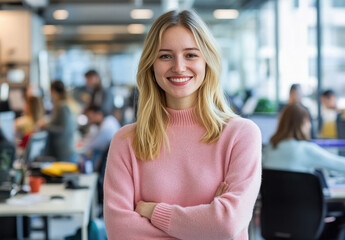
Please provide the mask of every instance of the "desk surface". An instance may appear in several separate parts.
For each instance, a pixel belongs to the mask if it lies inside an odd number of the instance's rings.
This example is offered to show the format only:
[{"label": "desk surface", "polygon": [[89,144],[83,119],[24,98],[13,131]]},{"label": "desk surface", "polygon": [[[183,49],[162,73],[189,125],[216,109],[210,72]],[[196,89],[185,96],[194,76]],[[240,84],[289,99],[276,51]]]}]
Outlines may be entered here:
[{"label": "desk surface", "polygon": [[[0,203],[0,215],[4,216],[23,215],[32,215],[36,214],[41,215],[72,214],[84,214],[89,212],[93,197],[95,192],[97,180],[97,174],[90,174],[88,175],[80,175],[79,184],[83,186],[88,186],[88,189],[79,189],[75,190],[71,189],[65,189],[65,184],[46,184],[42,185],[39,193],[32,195],[37,195],[46,196],[47,201],[37,203],[27,206],[21,206],[13,205],[5,203]],[[61,200],[50,200],[50,196],[54,195],[60,195],[65,198]],[[19,198],[23,197],[27,195],[18,194],[14,198]]]},{"label": "desk surface", "polygon": [[345,201],[345,185],[343,184],[339,185],[336,185],[329,188],[329,190],[330,196],[326,198],[328,202],[329,201]]}]

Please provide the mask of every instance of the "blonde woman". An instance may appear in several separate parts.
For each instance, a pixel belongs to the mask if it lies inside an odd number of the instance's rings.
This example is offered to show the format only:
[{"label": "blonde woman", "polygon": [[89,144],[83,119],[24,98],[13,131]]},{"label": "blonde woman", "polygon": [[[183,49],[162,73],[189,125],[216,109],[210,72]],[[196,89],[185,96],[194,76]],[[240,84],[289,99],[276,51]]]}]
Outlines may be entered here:
[{"label": "blonde woman", "polygon": [[137,122],[120,129],[113,138],[109,152],[105,176],[105,186],[104,215],[108,238],[115,239],[248,239],[248,225],[252,216],[253,207],[260,187],[261,169],[261,142],[259,129],[252,122],[241,118],[232,113],[223,96],[219,80],[221,61],[210,33],[206,26],[196,14],[190,11],[171,11],[159,17],[153,24],[146,38],[138,69],[137,78],[139,97]]},{"label": "blonde woman", "polygon": [[43,104],[42,98],[41,97],[33,96],[29,96],[26,101],[25,106],[23,112],[23,116],[18,117],[15,122],[16,135],[19,139],[20,140],[19,145],[19,147],[25,148],[26,145],[29,139],[31,134],[36,131],[39,130],[37,123],[43,119],[44,119],[45,114],[45,110]]}]

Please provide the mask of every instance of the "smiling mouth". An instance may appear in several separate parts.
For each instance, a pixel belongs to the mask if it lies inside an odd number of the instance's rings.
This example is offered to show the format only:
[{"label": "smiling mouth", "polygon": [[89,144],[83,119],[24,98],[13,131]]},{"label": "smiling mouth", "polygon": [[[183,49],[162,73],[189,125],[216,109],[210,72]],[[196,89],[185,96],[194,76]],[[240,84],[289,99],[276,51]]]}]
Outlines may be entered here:
[{"label": "smiling mouth", "polygon": [[174,83],[184,83],[192,79],[192,77],[177,77],[179,78],[175,77],[168,77],[168,80]]}]

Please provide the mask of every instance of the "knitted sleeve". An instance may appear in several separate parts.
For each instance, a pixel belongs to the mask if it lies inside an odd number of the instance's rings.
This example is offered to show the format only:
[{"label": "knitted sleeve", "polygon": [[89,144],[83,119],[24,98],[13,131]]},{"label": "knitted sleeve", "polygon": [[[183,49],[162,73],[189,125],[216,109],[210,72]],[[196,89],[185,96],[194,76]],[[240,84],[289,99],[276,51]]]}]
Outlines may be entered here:
[{"label": "knitted sleeve", "polygon": [[109,240],[119,239],[123,240],[142,239],[169,239],[167,234],[156,228],[145,218],[142,217],[134,211],[135,207],[133,175],[133,171],[131,161],[132,156],[129,150],[129,140],[124,138],[125,132],[129,130],[126,127],[119,130],[115,135],[110,145],[105,173],[104,186],[104,217],[107,235]]},{"label": "knitted sleeve", "polygon": [[187,207],[183,207],[176,205],[171,205],[164,203],[159,203],[154,210],[151,220],[152,224],[170,235],[179,239],[236,239],[246,239],[248,225],[252,217],[253,209],[259,190],[261,182],[261,136],[260,131],[256,125],[247,120],[243,120],[236,123],[236,127],[222,133],[232,135],[226,139],[232,139],[227,148],[222,150],[226,151],[230,151],[230,156],[229,166],[227,166],[225,180],[230,185],[228,192],[216,198],[209,204]]}]

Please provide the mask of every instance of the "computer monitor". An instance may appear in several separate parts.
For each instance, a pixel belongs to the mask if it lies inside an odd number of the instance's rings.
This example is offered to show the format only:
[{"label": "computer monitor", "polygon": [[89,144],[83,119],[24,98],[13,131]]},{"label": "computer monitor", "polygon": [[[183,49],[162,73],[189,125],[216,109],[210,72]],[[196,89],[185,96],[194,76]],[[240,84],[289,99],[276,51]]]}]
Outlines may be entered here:
[{"label": "computer monitor", "polygon": [[276,114],[253,114],[246,117],[251,120],[255,123],[256,123],[260,130],[261,130],[262,138],[262,144],[265,145],[269,144],[271,138],[275,132],[277,128],[278,122],[278,115]]},{"label": "computer monitor", "polygon": [[15,113],[12,111],[7,111],[5,112],[0,112],[0,128],[7,141],[11,142],[15,142],[15,128],[14,124],[15,118]]},{"label": "computer monitor", "polygon": [[48,139],[48,132],[46,131],[40,131],[42,132],[37,132],[32,134],[26,147],[24,154],[24,160],[26,165],[30,165],[33,161],[34,162],[37,157],[44,156],[45,154],[47,141]]}]

